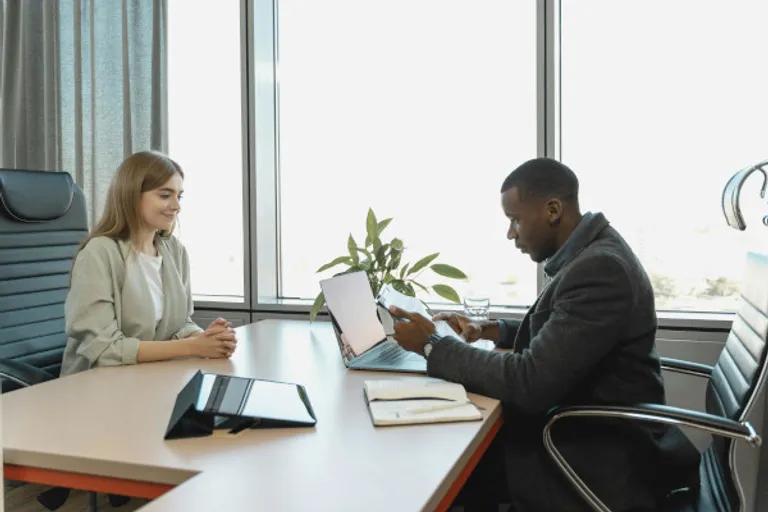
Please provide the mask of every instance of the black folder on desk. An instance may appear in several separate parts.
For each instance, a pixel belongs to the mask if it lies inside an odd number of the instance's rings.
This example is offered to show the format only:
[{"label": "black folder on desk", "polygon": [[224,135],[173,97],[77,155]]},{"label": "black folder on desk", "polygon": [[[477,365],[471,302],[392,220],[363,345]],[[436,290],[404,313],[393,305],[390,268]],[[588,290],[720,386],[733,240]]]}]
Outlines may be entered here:
[{"label": "black folder on desk", "polygon": [[165,439],[171,439],[210,435],[214,428],[229,429],[232,433],[248,428],[315,426],[316,419],[304,387],[297,384],[250,378],[212,374],[198,371],[179,393],[165,435]]}]

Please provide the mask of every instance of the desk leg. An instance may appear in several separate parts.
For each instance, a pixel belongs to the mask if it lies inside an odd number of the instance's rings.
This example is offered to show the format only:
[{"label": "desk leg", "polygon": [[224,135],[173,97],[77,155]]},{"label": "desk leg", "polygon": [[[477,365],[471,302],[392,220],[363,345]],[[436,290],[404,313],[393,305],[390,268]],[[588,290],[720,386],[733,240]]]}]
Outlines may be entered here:
[{"label": "desk leg", "polygon": [[486,436],[472,455],[467,464],[454,482],[438,505],[435,511],[444,512],[448,510],[484,454],[497,435],[503,423],[503,420],[500,416],[490,429]]},{"label": "desk leg", "polygon": [[150,499],[155,499],[175,487],[173,485],[134,480],[98,476],[79,473],[5,464],[4,468],[4,479],[75,489]]}]

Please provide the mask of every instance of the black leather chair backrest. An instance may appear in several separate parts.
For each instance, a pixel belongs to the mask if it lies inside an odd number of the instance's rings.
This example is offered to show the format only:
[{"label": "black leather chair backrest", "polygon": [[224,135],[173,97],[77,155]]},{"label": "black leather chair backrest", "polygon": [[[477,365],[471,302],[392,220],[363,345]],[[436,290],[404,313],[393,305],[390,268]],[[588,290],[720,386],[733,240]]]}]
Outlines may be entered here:
[{"label": "black leather chair backrest", "polygon": [[[741,286],[741,304],[722,352],[713,369],[707,390],[707,412],[729,418],[735,421],[745,421],[764,385],[766,377],[766,342],[768,335],[768,256],[749,252],[744,282]],[[712,497],[721,510],[737,509],[741,493],[736,487],[740,478],[733,478],[730,458],[734,447],[733,442],[715,435],[712,444],[704,454],[702,462],[702,477],[709,482],[720,482],[725,485],[713,485],[710,491],[716,494]]]},{"label": "black leather chair backrest", "polygon": [[69,286],[70,272],[77,248],[87,234],[87,217],[83,193],[67,173],[0,169],[0,358],[32,365],[55,376],[59,375],[66,338],[64,322],[64,303]]}]

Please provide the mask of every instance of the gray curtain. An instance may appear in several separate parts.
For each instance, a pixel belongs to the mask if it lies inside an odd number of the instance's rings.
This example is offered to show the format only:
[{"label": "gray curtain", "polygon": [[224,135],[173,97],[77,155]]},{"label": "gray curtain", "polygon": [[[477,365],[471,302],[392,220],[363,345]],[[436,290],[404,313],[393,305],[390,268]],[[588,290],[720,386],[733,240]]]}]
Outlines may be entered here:
[{"label": "gray curtain", "polygon": [[47,170],[64,170],[70,173],[85,192],[91,220],[100,215],[110,180],[120,162],[134,152],[147,149],[167,150],[166,31],[166,0],[0,0],[0,167]]}]

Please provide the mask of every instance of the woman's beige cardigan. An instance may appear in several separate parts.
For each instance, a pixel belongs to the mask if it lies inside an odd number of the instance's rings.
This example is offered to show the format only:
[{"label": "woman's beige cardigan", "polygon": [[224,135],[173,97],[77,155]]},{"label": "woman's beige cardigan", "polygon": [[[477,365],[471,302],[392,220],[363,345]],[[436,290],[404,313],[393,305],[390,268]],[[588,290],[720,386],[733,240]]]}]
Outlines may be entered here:
[{"label": "woman's beige cardigan", "polygon": [[91,239],[77,256],[72,271],[71,284],[65,305],[66,330],[68,339],[64,354],[61,373],[65,375],[100,366],[136,364],[139,340],[166,340],[183,338],[203,330],[191,320],[193,309],[190,285],[188,256],[186,250],[175,237],[158,238],[158,252],[163,257],[161,271],[164,296],[163,318],[157,323],[148,286],[129,241],[117,241],[104,236]]}]

